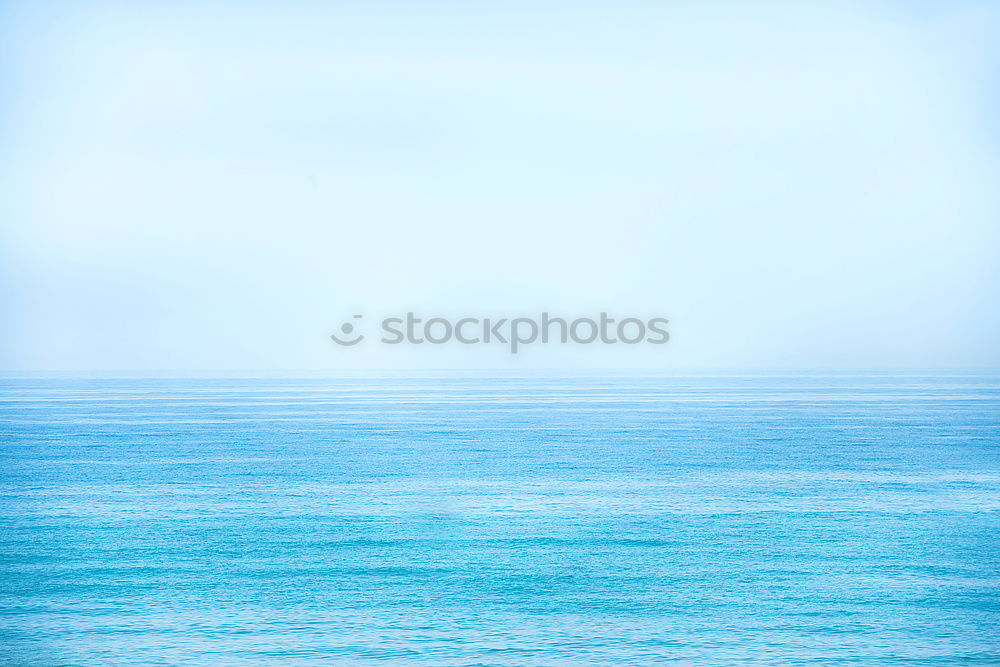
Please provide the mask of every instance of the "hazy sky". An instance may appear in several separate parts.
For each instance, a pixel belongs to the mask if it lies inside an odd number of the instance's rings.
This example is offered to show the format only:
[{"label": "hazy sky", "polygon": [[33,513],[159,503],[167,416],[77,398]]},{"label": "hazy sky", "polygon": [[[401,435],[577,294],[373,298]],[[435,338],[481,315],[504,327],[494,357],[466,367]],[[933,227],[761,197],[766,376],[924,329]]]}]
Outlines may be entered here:
[{"label": "hazy sky", "polygon": [[[1000,366],[1000,104],[1000,5],[994,2],[484,3],[430,2],[23,2],[0,4],[0,370],[324,369],[378,367],[472,367],[834,368]],[[513,359],[503,348],[471,346],[338,348],[326,336],[357,312],[372,320],[409,310],[429,315],[629,315],[670,317],[672,340],[667,346],[533,346]]]}]

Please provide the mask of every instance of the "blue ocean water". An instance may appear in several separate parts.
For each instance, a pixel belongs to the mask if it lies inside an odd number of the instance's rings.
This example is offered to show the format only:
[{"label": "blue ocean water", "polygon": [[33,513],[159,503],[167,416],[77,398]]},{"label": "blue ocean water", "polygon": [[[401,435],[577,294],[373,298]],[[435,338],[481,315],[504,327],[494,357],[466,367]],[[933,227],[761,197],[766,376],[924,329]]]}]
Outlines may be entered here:
[{"label": "blue ocean water", "polygon": [[496,665],[683,664],[1000,664],[1000,376],[983,373],[889,375],[640,377],[396,377],[321,379],[8,379],[0,381],[0,661],[11,665],[328,664]]}]

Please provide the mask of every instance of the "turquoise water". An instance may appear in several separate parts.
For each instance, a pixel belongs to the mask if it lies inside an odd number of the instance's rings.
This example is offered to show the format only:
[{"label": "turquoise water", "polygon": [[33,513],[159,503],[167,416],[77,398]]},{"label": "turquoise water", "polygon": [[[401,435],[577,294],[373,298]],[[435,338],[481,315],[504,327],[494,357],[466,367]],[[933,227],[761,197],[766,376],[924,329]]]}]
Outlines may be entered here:
[{"label": "turquoise water", "polygon": [[9,379],[0,382],[0,663],[13,665],[250,664],[582,665],[591,664],[1000,664],[1000,378],[994,374],[947,375],[555,378],[436,378],[197,380]]}]

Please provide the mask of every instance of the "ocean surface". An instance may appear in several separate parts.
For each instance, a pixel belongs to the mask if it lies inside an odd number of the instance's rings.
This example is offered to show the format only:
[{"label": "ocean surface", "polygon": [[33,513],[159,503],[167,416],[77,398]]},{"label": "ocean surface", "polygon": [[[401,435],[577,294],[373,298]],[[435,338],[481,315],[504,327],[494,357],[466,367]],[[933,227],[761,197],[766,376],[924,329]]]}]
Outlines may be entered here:
[{"label": "ocean surface", "polygon": [[531,665],[752,664],[877,665],[1000,664],[1000,376],[986,373],[880,375],[587,377],[391,377],[323,379],[106,379],[30,378],[0,380],[0,665]]}]

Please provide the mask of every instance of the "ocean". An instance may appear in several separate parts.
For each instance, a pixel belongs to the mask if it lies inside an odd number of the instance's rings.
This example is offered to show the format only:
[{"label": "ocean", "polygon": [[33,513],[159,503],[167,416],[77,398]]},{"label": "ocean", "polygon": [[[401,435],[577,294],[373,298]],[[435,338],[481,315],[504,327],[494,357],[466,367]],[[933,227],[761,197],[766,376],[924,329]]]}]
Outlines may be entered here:
[{"label": "ocean", "polygon": [[0,383],[0,665],[487,665],[1000,664],[1000,374],[911,372],[873,374],[532,376],[438,375],[320,378],[149,379],[8,377]]}]

